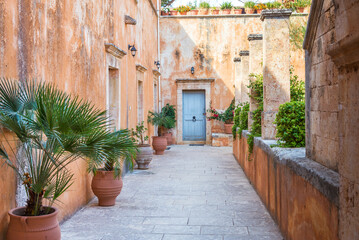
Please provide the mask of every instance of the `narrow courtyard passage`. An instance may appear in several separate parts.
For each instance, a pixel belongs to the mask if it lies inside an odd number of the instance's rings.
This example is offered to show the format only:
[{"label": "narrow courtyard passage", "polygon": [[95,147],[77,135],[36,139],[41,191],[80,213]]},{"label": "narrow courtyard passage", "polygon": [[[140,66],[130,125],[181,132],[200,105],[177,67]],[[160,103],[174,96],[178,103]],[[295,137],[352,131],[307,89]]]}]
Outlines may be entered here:
[{"label": "narrow courtyard passage", "polygon": [[91,240],[179,240],[221,240],[282,239],[281,234],[243,172],[232,155],[232,149],[226,147],[218,148],[207,146],[172,146],[163,156],[155,156],[148,171],[135,170],[124,177],[124,186],[115,206],[111,207],[98,207],[97,198],[61,225],[63,240],[78,240],[82,239]]}]

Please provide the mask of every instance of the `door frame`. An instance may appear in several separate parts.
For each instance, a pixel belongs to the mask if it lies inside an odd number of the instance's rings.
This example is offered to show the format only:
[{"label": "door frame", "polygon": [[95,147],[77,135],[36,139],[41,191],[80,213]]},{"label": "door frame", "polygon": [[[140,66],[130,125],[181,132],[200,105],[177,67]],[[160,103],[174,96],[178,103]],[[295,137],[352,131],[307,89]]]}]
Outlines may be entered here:
[{"label": "door frame", "polygon": [[176,134],[177,144],[200,143],[204,143],[210,145],[211,143],[211,129],[212,125],[211,121],[206,121],[206,141],[183,141],[183,105],[182,107],[183,101],[183,90],[205,90],[205,102],[206,110],[210,105],[211,97],[211,93],[212,83],[216,80],[213,78],[203,78],[199,79],[176,79],[177,89],[177,123]]}]

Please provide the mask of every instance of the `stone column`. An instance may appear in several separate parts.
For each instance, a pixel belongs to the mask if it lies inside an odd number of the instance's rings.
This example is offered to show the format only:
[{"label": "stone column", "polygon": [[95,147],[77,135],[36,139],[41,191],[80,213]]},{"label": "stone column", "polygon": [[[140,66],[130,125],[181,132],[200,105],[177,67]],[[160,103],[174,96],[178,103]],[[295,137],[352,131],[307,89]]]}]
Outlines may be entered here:
[{"label": "stone column", "polygon": [[292,12],[287,9],[276,9],[272,10],[264,10],[261,14],[261,19],[263,23],[263,85],[264,99],[263,106],[264,110],[262,114],[262,139],[275,139],[276,131],[276,126],[273,124],[280,105],[286,102],[290,101],[290,75],[289,71],[290,67],[290,53],[289,30],[289,18]]},{"label": "stone column", "polygon": [[241,102],[241,98],[240,94],[241,90],[240,74],[241,68],[241,58],[237,57],[233,59],[235,67],[235,79],[234,83],[235,87],[235,103],[236,105],[240,103]]},{"label": "stone column", "polygon": [[[261,34],[249,34],[248,36],[250,56],[249,57],[249,74],[253,73],[256,74],[262,74],[263,72],[263,68],[262,64],[263,60],[263,35]],[[251,128],[253,121],[253,111],[254,111],[258,108],[258,104],[256,100],[254,98],[250,98],[250,109],[248,119],[248,129],[252,129]],[[256,79],[252,77],[249,77],[250,82]],[[253,95],[253,92],[249,89],[251,95]]]},{"label": "stone column", "polygon": [[249,91],[248,87],[247,87],[249,83],[249,51],[247,50],[241,50],[239,54],[241,57],[241,73],[240,77],[241,85],[241,91],[240,93],[241,97],[241,101],[242,103],[247,102],[249,102],[249,94],[248,96]]}]

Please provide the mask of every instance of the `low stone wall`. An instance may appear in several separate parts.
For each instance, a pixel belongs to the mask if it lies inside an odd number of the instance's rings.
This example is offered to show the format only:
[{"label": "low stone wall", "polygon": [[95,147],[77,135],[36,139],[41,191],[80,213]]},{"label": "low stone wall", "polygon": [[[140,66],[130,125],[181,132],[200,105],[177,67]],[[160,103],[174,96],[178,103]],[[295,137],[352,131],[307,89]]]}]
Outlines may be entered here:
[{"label": "low stone wall", "polygon": [[212,146],[217,147],[229,146],[229,147],[233,145],[233,136],[232,134],[218,133],[212,133]]},{"label": "low stone wall", "polygon": [[248,131],[243,131],[241,138],[237,137],[233,143],[233,153],[236,159],[239,163],[273,218],[277,223],[283,235],[286,239],[327,239],[333,240],[338,239],[338,229],[339,183],[339,174],[305,157],[305,148],[294,149],[274,148],[269,147],[277,142],[274,140],[264,140],[260,138],[255,138],[253,153],[249,158],[247,139]]}]

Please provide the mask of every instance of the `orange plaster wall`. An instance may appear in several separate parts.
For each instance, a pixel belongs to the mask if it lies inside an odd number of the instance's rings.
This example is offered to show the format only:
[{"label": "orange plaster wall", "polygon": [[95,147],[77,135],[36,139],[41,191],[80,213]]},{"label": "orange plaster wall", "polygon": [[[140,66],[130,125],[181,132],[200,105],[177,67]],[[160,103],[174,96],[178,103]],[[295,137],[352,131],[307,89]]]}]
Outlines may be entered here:
[{"label": "orange plaster wall", "polygon": [[[119,61],[120,65],[121,97],[121,128],[134,128],[137,122],[137,96],[136,63],[148,68],[144,76],[144,119],[147,119],[147,111],[153,109],[153,77],[154,61],[159,59],[157,45],[157,16],[148,0],[140,1],[117,0],[105,1],[74,0],[48,1],[42,0],[38,1],[24,0],[17,1],[1,0],[0,8],[0,77],[22,79],[35,78],[55,83],[60,88],[70,93],[92,101],[97,107],[106,108],[106,71],[106,60],[105,43],[111,43],[129,53]],[[93,197],[90,187],[91,178],[86,172],[86,161],[77,161],[71,165],[76,180],[72,187],[61,197],[59,221],[69,216]],[[8,222],[7,211],[15,206],[15,192],[16,180],[10,169],[4,168],[0,177],[0,240],[4,239]],[[126,25],[124,21],[125,14],[137,20],[137,25]],[[128,44],[134,44],[138,51],[134,58],[128,50]],[[149,135],[153,135],[153,128],[149,126]],[[152,0],[153,6],[157,7],[157,0]]]},{"label": "orange plaster wall", "polygon": [[338,208],[322,194],[312,185],[300,176],[284,165],[277,163],[255,144],[251,161],[247,160],[248,152],[247,137],[234,141],[233,148],[234,156],[253,185],[261,199],[278,225],[284,237],[290,240],[299,240],[306,239],[310,240],[319,239],[332,240],[339,239],[338,234],[338,227],[339,221]]}]

